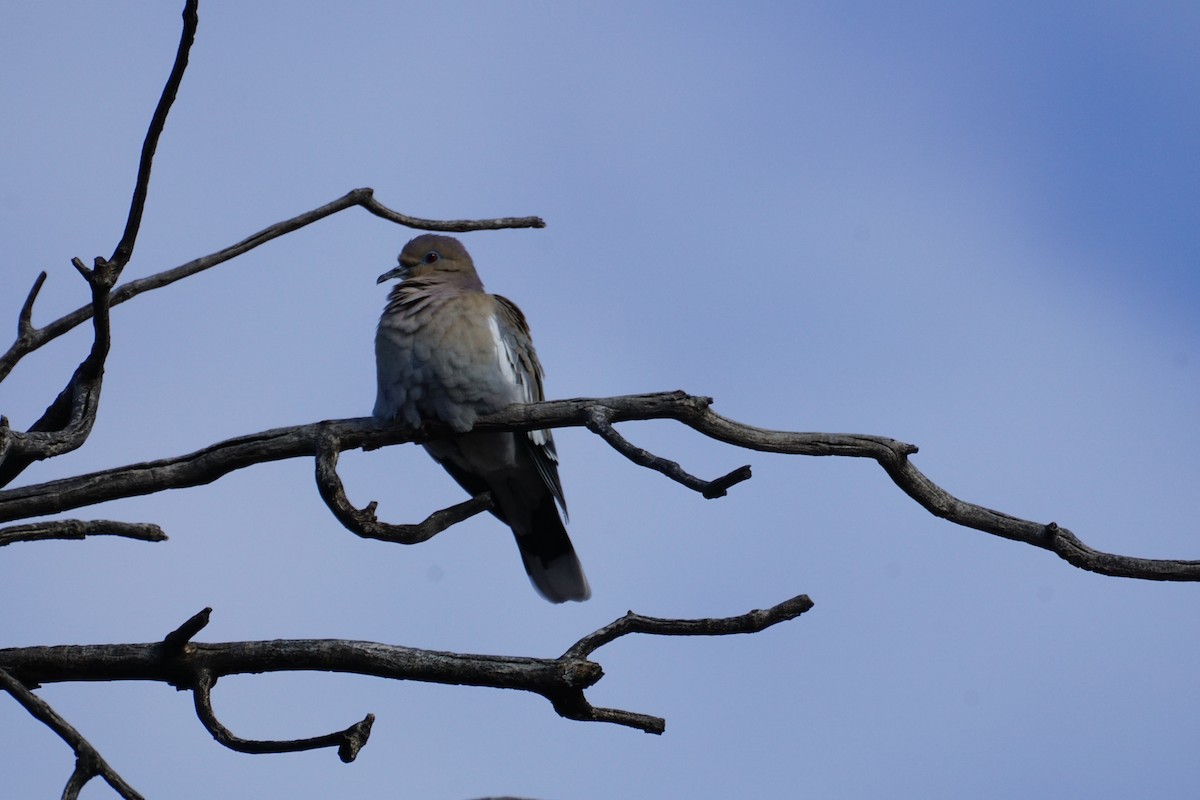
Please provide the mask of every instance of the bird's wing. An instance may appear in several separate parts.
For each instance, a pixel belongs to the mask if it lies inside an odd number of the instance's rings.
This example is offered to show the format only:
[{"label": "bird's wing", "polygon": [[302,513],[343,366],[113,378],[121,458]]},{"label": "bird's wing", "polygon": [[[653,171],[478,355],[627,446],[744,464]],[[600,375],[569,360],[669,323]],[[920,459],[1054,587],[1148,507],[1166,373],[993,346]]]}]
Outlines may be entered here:
[{"label": "bird's wing", "polygon": [[[495,294],[496,305],[495,322],[503,352],[517,384],[523,403],[534,403],[544,400],[543,379],[543,370],[536,354],[524,315],[516,305],[506,298]],[[533,460],[541,476],[566,515],[567,511],[566,503],[557,470],[558,458],[552,435],[549,430],[534,430],[527,433],[527,444]]]}]

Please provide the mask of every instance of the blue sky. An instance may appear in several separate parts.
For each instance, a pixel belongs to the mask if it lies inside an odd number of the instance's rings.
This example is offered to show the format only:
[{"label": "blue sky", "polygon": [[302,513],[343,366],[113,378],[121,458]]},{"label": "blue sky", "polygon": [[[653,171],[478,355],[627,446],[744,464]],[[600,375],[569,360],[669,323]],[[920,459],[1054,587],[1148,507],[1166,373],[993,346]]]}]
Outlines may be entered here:
[{"label": "blue sky", "polygon": [[[364,185],[394,209],[435,219],[541,214],[548,228],[464,236],[488,287],[517,301],[530,320],[552,398],[681,389],[713,396],[719,413],[766,428],[877,433],[920,445],[915,464],[956,496],[1020,516],[1063,524],[1096,548],[1148,557],[1200,558],[1197,528],[1200,258],[1200,13],[1193,4],[1028,3],[583,4],[237,3],[205,1],[192,62],[163,138],[130,279],[177,265]],[[627,437],[710,478],[750,461],[756,477],[712,502],[630,464],[585,430],[557,434],[574,538],[595,592],[590,603],[551,607],[529,588],[507,530],[481,517],[416,548],[361,541],[340,529],[317,498],[306,460],[248,469],[205,487],[81,510],[77,515],[160,522],[172,539],[158,546],[108,539],[5,547],[0,569],[5,645],[157,640],[205,605],[216,609],[202,641],[295,637],[360,638],[439,649],[551,656],[628,609],[659,616],[728,616],[807,592],[817,607],[803,618],[751,638],[621,640],[596,653],[606,672],[591,700],[668,718],[664,737],[561,719],[536,696],[318,675],[231,677],[214,690],[218,715],[242,737],[314,736],[375,712],[373,739],[353,766],[327,752],[247,757],[216,746],[194,718],[189,697],[161,685],[48,686],[40,691],[146,796],[338,796],[381,791],[427,797],[800,796],[849,797],[1178,796],[1193,789],[1200,649],[1193,637],[1198,587],[1117,580],[1081,573],[1049,554],[945,523],[920,510],[870,462],[747,454],[660,421],[622,427]],[[100,420],[83,450],[26,471],[29,482],[191,451],[220,439],[278,426],[368,414],[374,399],[373,330],[386,291],[373,283],[412,232],[350,210],[117,310]],[[0,178],[8,266],[0,271],[0,313],[13,320],[38,270],[51,273],[34,314],[43,323],[85,302],[69,258],[110,254],[123,225],[142,135],[176,47],[179,9],[168,3],[23,4],[0,30],[0,89],[8,115]],[[415,447],[344,455],[341,472],[355,503],[378,499],[385,519],[410,522],[462,495]],[[72,766],[70,751],[11,702],[0,703],[0,794],[56,797]],[[26,360],[0,388],[0,411],[21,427],[37,417],[89,346],[82,328]]]}]

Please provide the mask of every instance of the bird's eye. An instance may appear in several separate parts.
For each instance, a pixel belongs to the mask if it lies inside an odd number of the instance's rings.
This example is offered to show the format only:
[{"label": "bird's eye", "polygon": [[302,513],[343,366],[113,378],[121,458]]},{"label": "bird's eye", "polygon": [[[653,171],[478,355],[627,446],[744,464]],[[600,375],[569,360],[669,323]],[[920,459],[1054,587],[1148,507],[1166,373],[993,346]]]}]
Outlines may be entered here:
[{"label": "bird's eye", "polygon": [[436,251],[430,251],[426,253],[423,259],[424,263],[429,264],[433,264],[437,262],[441,259],[441,254]]}]

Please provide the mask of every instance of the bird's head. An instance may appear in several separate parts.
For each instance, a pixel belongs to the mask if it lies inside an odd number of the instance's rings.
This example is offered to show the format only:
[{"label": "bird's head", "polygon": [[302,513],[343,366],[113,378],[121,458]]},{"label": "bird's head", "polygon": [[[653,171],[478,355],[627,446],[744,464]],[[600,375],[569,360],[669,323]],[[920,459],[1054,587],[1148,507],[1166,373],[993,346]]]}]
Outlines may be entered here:
[{"label": "bird's head", "polygon": [[398,266],[378,277],[377,284],[392,279],[404,280],[426,276],[436,273],[450,276],[456,273],[473,278],[477,275],[472,259],[460,241],[452,237],[433,234],[424,234],[413,239],[405,245],[398,257]]}]

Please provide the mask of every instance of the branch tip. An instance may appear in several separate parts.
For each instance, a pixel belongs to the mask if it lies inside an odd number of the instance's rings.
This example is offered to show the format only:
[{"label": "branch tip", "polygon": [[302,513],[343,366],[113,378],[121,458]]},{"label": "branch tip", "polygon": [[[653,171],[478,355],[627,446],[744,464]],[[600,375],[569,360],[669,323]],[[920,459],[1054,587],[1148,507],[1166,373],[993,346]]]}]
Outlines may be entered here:
[{"label": "branch tip", "polygon": [[368,713],[363,719],[343,732],[344,738],[338,748],[338,754],[343,763],[350,763],[354,761],[362,748],[367,743],[375,718],[374,713]]},{"label": "branch tip", "polygon": [[814,604],[807,595],[801,594],[764,610],[758,609],[733,617],[701,619],[673,619],[649,617],[629,611],[624,616],[580,639],[564,654],[564,658],[584,658],[602,646],[623,636],[633,633],[661,635],[710,636],[760,632],[779,623],[794,619],[812,608]]},{"label": "branch tip", "polygon": [[[671,479],[699,493],[708,500],[725,496],[729,487],[746,480],[751,476],[749,466],[744,466],[714,481],[706,481],[688,473],[676,462],[655,455],[634,445],[617,432],[611,421],[615,414],[614,410],[600,405],[594,405],[587,410],[585,424],[588,429],[600,436],[615,449],[634,463],[659,472]],[[695,399],[706,400],[676,393],[684,400]]]},{"label": "branch tip", "polygon": [[701,495],[706,499],[714,499],[727,495],[727,489],[738,483],[746,481],[752,477],[751,465],[745,465],[732,471],[726,475],[711,482]]},{"label": "branch tip", "polygon": [[47,271],[42,271],[38,276],[20,310],[18,317],[18,339],[26,338],[32,335],[35,329],[32,324],[32,310],[37,297],[47,278]]}]

